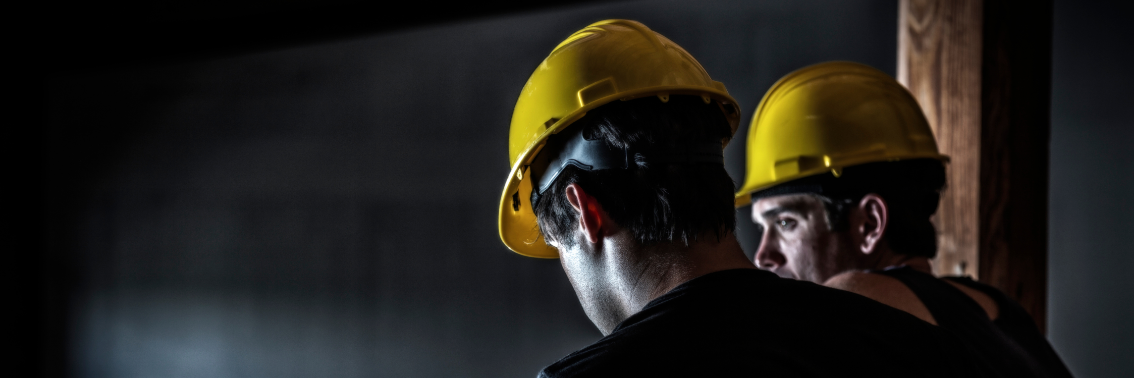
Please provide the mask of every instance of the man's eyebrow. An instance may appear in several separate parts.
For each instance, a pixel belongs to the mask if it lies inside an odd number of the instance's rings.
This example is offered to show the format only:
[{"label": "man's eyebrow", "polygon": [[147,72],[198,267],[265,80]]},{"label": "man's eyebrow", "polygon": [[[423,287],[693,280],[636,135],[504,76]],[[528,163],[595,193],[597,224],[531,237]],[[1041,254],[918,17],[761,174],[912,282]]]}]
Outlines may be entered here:
[{"label": "man's eyebrow", "polygon": [[789,201],[761,213],[761,217],[768,218],[774,217],[783,213],[789,213],[805,214],[809,206],[802,200],[792,200],[794,201]]}]

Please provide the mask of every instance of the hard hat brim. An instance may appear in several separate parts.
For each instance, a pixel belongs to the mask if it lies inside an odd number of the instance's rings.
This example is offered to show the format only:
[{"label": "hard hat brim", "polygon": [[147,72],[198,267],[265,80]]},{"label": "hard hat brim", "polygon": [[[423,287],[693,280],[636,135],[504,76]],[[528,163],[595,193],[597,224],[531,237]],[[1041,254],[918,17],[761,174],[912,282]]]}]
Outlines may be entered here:
[{"label": "hard hat brim", "polygon": [[764,185],[751,187],[745,187],[736,193],[734,205],[737,209],[751,204],[752,200],[752,194],[779,185],[805,178],[821,174],[826,174],[846,168],[862,164],[871,163],[881,161],[896,161],[918,159],[934,159],[946,163],[950,163],[950,156],[939,154],[921,154],[919,155],[910,155],[887,157],[880,159],[876,157],[869,157],[853,160],[849,160],[842,164],[822,167],[800,172],[799,174],[788,176],[782,178]]}]

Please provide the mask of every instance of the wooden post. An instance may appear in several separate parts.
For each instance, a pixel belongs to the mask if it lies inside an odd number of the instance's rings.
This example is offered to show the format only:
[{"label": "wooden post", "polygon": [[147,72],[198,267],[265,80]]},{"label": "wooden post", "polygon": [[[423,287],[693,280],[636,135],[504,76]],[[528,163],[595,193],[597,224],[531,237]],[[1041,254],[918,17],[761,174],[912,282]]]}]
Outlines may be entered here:
[{"label": "wooden post", "polygon": [[1046,330],[1047,244],[1047,215],[1050,145],[1051,53],[1053,1],[985,0],[982,78],[982,120],[980,217],[981,221],[980,280],[998,288],[1019,302],[1033,317],[1041,330]]},{"label": "wooden post", "polygon": [[943,153],[952,156],[948,177],[949,183],[935,220],[939,235],[939,255],[933,267],[937,275],[969,275],[994,286],[1019,302],[1033,317],[1042,331],[1046,326],[1047,197],[1050,126],[1051,39],[1052,1],[988,0],[900,0],[898,79],[912,91],[925,111]]},{"label": "wooden post", "polygon": [[978,201],[980,170],[981,114],[982,0],[901,0],[899,12],[899,45],[898,80],[905,85],[919,102],[936,137],[939,149],[952,159],[948,167],[947,186],[934,221],[938,232],[938,256],[933,266],[937,275],[967,275],[978,277],[979,259]]}]

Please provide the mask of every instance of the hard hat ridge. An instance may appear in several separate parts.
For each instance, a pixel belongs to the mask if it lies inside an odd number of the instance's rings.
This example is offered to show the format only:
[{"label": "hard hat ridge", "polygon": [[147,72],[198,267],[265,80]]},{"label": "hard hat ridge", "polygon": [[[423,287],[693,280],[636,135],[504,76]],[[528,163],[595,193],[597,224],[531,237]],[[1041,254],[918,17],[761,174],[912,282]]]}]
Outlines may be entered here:
[{"label": "hard hat ridge", "polygon": [[553,49],[551,54],[554,54],[565,46],[585,38],[593,35],[606,33],[613,27],[622,27],[631,29],[639,33],[640,37],[648,41],[659,49],[665,48],[665,43],[660,39],[660,35],[654,32],[640,23],[635,21],[616,19],[609,19],[594,23],[580,30],[573,33]]}]

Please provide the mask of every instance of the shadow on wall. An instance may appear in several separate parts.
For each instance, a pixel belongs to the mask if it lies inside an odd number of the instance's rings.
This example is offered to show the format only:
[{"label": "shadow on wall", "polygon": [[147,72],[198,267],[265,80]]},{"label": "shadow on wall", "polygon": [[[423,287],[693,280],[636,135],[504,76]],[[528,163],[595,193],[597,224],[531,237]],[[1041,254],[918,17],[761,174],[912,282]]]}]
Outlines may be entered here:
[{"label": "shadow on wall", "polygon": [[[891,1],[833,2],[783,0],[748,2],[630,2],[482,20],[228,58],[55,77],[49,86],[48,194],[50,251],[64,259],[70,294],[67,341],[70,375],[83,377],[378,376],[526,376],[600,337],[583,313],[556,260],[525,259],[506,250],[496,237],[496,208],[507,167],[507,130],[515,98],[535,66],[566,36],[589,23],[606,18],[638,19],[688,49],[739,101],[748,117],[766,88],[785,73],[808,64],[835,59],[859,61],[893,73],[897,6]],[[726,152],[729,172],[742,181],[745,132],[739,133]]]}]

